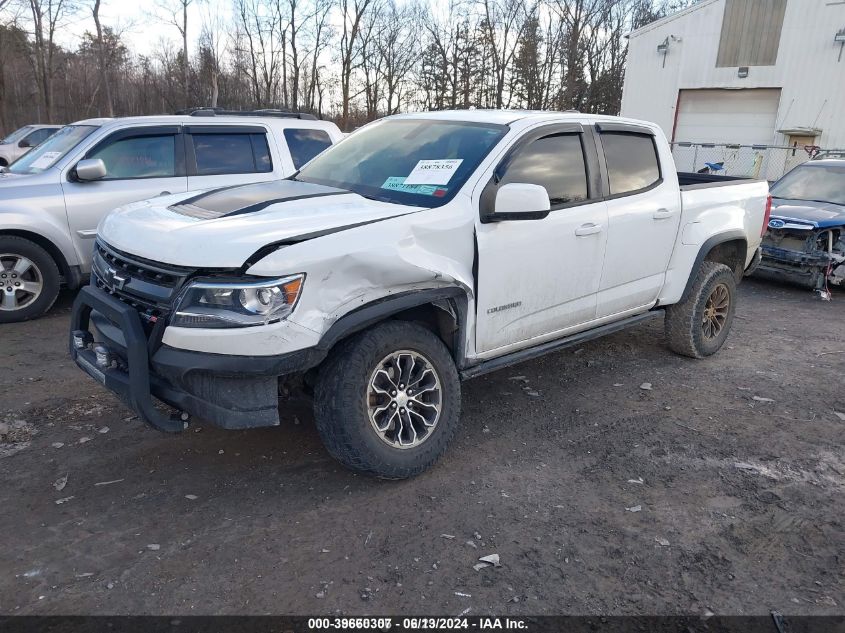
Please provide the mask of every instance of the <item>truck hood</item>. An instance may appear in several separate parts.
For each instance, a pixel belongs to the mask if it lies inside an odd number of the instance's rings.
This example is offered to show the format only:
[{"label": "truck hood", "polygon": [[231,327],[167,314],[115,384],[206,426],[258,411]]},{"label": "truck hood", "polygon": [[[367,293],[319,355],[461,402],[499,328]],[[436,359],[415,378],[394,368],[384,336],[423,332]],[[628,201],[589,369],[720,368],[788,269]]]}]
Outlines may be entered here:
[{"label": "truck hood", "polygon": [[421,210],[420,208],[372,200],[348,191],[299,181],[281,180],[157,198],[132,204],[105,216],[98,229],[98,236],[113,248],[159,263],[202,268],[239,268],[259,250],[269,246],[302,241]]},{"label": "truck hood", "polygon": [[773,228],[783,228],[785,224],[789,224],[791,228],[804,228],[799,225],[806,225],[806,229],[825,228],[845,225],[845,206],[826,202],[791,200],[774,198],[772,202],[772,208],[769,226]]},{"label": "truck hood", "polygon": [[52,178],[46,177],[44,172],[37,174],[16,174],[8,172],[2,172],[0,175],[0,197],[6,198],[10,197],[2,192],[9,191],[13,188],[35,184],[40,184],[48,182],[52,182]]}]

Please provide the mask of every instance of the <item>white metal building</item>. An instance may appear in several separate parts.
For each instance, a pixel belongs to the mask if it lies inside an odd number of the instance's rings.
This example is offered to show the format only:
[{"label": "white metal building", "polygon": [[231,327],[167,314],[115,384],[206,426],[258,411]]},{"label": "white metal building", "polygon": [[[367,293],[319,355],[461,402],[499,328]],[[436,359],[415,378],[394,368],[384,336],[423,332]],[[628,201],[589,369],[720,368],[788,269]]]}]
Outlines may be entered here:
[{"label": "white metal building", "polygon": [[630,33],[628,61],[622,100],[622,115],[658,122],[670,140],[678,142],[793,146],[817,145],[828,149],[845,147],[845,0],[702,0],[691,7]]}]

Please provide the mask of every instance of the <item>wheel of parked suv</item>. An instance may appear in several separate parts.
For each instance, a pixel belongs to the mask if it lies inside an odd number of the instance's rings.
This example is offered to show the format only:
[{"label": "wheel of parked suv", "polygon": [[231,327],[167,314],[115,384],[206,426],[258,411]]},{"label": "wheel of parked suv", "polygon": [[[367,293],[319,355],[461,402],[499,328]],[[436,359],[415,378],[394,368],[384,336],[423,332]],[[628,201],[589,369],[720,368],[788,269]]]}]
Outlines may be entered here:
[{"label": "wheel of parked suv", "polygon": [[400,479],[417,475],[433,465],[445,451],[458,427],[460,415],[460,383],[456,368],[449,351],[440,339],[427,329],[409,322],[390,321],[353,336],[338,346],[320,369],[315,390],[315,420],[322,440],[330,454],[349,468],[383,478]]},{"label": "wheel of parked suv", "polygon": [[694,358],[702,358],[713,354],[721,348],[727,338],[734,318],[736,294],[736,282],[734,274],[726,265],[714,262],[704,261],[698,271],[688,296],[681,302],[667,307],[665,315],[665,331],[669,346],[676,353]]},{"label": "wheel of parked suv", "polygon": [[26,320],[40,316],[52,306],[58,296],[60,273],[54,260],[41,246],[29,240],[14,236],[0,236],[0,324]]}]

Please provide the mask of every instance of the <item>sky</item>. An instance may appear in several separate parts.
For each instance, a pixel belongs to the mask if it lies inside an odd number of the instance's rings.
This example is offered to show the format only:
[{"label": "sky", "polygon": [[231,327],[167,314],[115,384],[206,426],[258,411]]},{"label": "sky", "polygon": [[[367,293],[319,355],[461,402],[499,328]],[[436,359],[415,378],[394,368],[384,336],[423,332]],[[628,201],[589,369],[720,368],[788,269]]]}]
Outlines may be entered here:
[{"label": "sky", "polygon": [[[148,55],[155,51],[161,39],[170,39],[176,46],[181,47],[181,37],[175,26],[165,23],[153,15],[156,11],[156,3],[148,0],[103,0],[100,12],[103,26],[116,27],[128,43],[132,53]],[[208,15],[209,11],[223,12],[225,22],[230,16],[231,0],[193,0],[188,10],[188,28],[189,44],[192,50],[199,36],[204,14]],[[85,31],[94,32],[95,28],[90,8],[94,4],[89,0],[84,0],[83,7],[75,17],[70,21],[57,39],[61,45],[72,49],[76,47]]]}]

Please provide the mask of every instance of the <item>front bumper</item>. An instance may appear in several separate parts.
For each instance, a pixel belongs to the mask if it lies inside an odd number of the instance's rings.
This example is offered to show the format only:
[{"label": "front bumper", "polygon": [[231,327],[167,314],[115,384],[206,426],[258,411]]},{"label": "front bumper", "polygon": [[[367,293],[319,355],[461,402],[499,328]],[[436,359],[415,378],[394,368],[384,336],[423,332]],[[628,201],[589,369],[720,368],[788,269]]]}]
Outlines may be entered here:
[{"label": "front bumper", "polygon": [[[80,290],[74,303],[69,338],[70,353],[76,364],[93,378],[115,393],[148,424],[164,432],[179,432],[188,427],[185,412],[224,428],[238,429],[278,425],[278,377],[304,370],[320,361],[317,351],[308,350],[280,356],[232,356],[180,350],[160,344],[164,322],[158,323],[148,336],[137,310],[100,289],[87,285]],[[74,340],[93,340],[90,330],[92,324],[96,330],[98,343],[77,347]],[[178,410],[174,415],[164,413],[154,404],[156,399]],[[99,362],[94,348],[99,345],[104,353]]]},{"label": "front bumper", "polygon": [[756,275],[760,277],[787,281],[810,288],[816,289],[823,288],[828,269],[831,265],[831,259],[826,253],[816,252],[797,251],[764,244],[762,248],[762,259],[756,270]]}]

